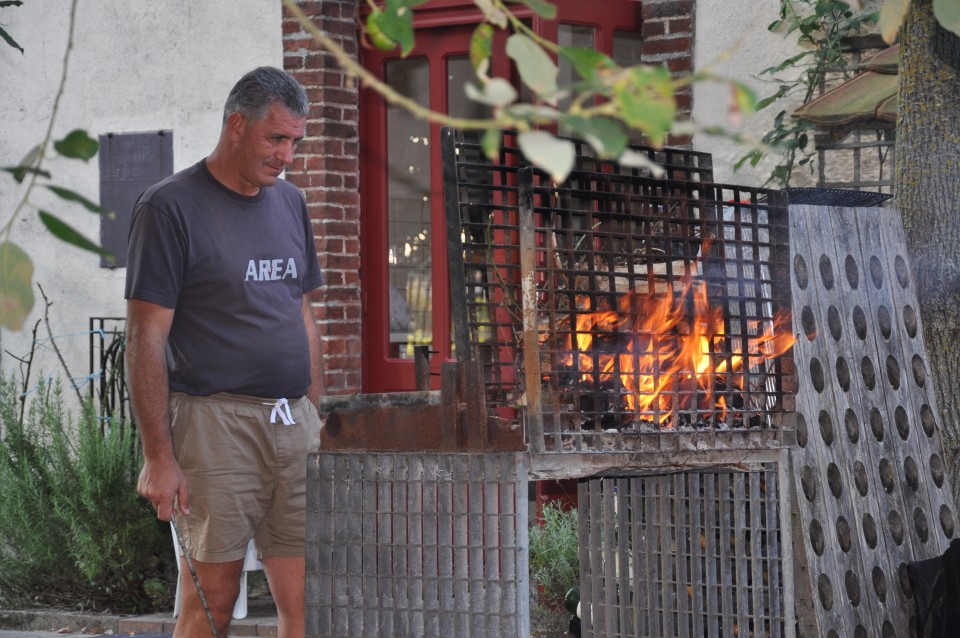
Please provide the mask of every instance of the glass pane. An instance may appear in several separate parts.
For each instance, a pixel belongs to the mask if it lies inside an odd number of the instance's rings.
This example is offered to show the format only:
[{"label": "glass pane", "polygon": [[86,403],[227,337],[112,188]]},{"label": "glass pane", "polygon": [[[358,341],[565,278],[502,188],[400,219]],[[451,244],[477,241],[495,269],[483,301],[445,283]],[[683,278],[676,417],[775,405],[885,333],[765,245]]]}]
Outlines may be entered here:
[{"label": "glass pane", "polygon": [[613,45],[612,58],[619,66],[632,66],[639,63],[641,59],[642,38],[639,32],[624,31],[616,30],[613,36]]},{"label": "glass pane", "polygon": [[[471,100],[466,97],[464,86],[468,82],[477,83],[472,65],[467,55],[449,56],[447,62],[447,90],[450,115],[457,117],[479,119],[491,117],[489,107]],[[455,344],[451,333],[450,338],[450,350],[452,354],[456,354]],[[484,300],[482,292],[479,297],[471,300],[482,304]],[[477,161],[483,161],[478,155]],[[451,316],[451,327],[454,320]]]},{"label": "glass pane", "polygon": [[450,115],[456,117],[478,119],[490,117],[490,108],[471,100],[466,97],[464,86],[469,82],[478,84],[471,64],[468,57],[464,56],[450,56],[447,61],[448,81],[447,89]]},{"label": "glass pane", "polygon": [[[624,67],[633,66],[640,63],[641,59],[642,45],[642,39],[640,33],[631,31],[615,30],[613,35],[612,48],[612,57],[617,64]],[[630,136],[631,143],[639,144],[644,142],[642,134],[635,130],[632,130]]]},{"label": "glass pane", "polygon": [[[591,49],[595,49],[595,29],[591,27],[565,24],[559,24],[558,29],[558,46],[563,47],[571,47]],[[558,65],[558,86],[562,88],[567,87],[581,79],[566,58],[559,56]],[[569,105],[572,99],[568,97],[558,101],[559,108],[564,111]],[[566,135],[571,135],[570,131],[562,126],[560,133]]]},{"label": "glass pane", "polygon": [[[430,184],[429,124],[410,115],[401,107],[387,106],[388,233],[389,304],[390,310],[389,341],[389,356],[397,358],[412,358],[414,345],[432,345],[432,296]],[[402,94],[412,96],[426,107],[429,101],[429,63],[426,59],[390,60],[386,67],[386,82]]]}]

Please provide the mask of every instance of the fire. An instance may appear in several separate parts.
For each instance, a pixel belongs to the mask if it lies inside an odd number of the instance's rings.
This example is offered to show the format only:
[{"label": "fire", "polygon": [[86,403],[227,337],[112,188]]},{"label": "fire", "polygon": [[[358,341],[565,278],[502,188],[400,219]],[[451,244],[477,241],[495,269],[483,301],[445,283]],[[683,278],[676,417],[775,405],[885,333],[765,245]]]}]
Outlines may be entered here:
[{"label": "fire", "polygon": [[796,341],[789,330],[790,322],[786,313],[780,313],[771,320],[752,320],[734,335],[725,334],[723,308],[710,304],[705,284],[688,277],[681,282],[680,291],[640,293],[631,290],[620,297],[618,309],[579,313],[576,318],[576,328],[567,338],[561,366],[578,371],[580,384],[595,388],[619,387],[626,410],[639,418],[670,427],[678,413],[689,413],[691,417],[718,422],[725,420],[734,398],[748,393],[747,383],[763,383],[766,379],[764,363],[785,353]]}]

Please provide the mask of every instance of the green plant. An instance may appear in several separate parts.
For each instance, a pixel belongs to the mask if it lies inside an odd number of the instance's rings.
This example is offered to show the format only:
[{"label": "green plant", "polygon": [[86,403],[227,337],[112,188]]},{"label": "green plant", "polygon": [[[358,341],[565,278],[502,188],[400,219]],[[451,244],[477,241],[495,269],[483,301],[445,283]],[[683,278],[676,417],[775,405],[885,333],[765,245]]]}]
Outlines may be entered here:
[{"label": "green plant", "polygon": [[[800,95],[801,104],[809,103],[824,86],[828,73],[838,73],[846,78],[851,70],[847,61],[848,47],[845,40],[876,22],[878,15],[876,11],[852,9],[850,5],[842,0],[782,0],[780,18],[768,26],[770,32],[783,31],[785,38],[795,33],[801,52],[761,71],[759,77],[766,77],[779,86],[775,92],[756,103],[757,112],[780,102],[784,98]],[[781,109],[774,119],[772,128],[762,137],[764,146],[780,149],[781,157],[764,184],[788,187],[795,168],[809,164],[812,169],[815,150],[810,143],[815,126],[811,123],[790,117],[786,109]],[[755,167],[765,155],[764,150],[754,149],[738,160],[735,169],[747,162]]]},{"label": "green plant", "polygon": [[542,509],[541,520],[529,530],[529,546],[530,576],[539,587],[541,600],[546,607],[562,609],[566,593],[573,587],[579,585],[579,526],[578,513],[576,509],[565,510],[560,502],[548,502]]},{"label": "green plant", "polygon": [[32,394],[25,415],[21,416],[17,385],[12,379],[0,379],[0,486],[0,605],[10,607],[37,605],[128,612],[151,610],[159,604],[168,604],[176,570],[169,544],[169,532],[158,522],[150,506],[136,495],[135,482],[141,461],[133,427],[112,421],[102,423],[88,401],[76,423],[64,412],[59,384],[43,385]]}]

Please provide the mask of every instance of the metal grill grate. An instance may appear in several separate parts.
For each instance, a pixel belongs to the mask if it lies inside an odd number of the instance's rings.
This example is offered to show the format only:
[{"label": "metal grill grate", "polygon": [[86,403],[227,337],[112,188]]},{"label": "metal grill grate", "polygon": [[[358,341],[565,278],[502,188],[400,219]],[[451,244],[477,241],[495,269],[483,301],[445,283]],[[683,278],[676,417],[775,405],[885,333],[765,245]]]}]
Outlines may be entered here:
[{"label": "metal grill grate", "polygon": [[[676,150],[657,159],[667,161],[666,178],[655,179],[639,171],[615,172],[604,163],[581,161],[564,186],[554,186],[543,174],[520,165],[509,139],[497,165],[480,159],[479,146],[457,132],[445,132],[445,180],[453,287],[465,291],[458,352],[482,359],[491,372],[488,399],[502,419],[515,418],[509,407],[523,406],[531,447],[549,452],[638,451],[638,434],[671,432],[698,435],[737,430],[756,432],[755,442],[731,441],[732,447],[779,446],[779,438],[764,435],[783,408],[783,369],[778,358],[764,359],[772,345],[765,341],[777,314],[788,306],[785,296],[787,241],[785,198],[778,192],[709,183],[709,163],[699,155]],[[657,402],[641,407],[654,393],[644,387],[664,384],[660,345],[701,327],[691,314],[698,302],[684,290],[703,291],[721,317],[700,355],[708,372],[706,384],[677,374],[671,386],[656,391]],[[651,327],[624,326],[646,313],[633,303],[667,298],[678,318],[668,334],[650,332]],[[620,317],[605,327],[577,325],[585,316],[616,312]],[[652,353],[652,365],[642,369],[637,361]],[[706,446],[724,445],[725,438],[712,437]],[[579,344],[589,337],[593,341],[588,350]],[[717,405],[721,395],[728,409]]]},{"label": "metal grill grate", "polygon": [[423,454],[322,452],[312,456],[308,471],[307,604],[307,637],[356,638],[454,636],[461,638],[498,638],[502,636],[529,637],[529,584],[527,550],[527,470],[525,454]]},{"label": "metal grill grate", "polygon": [[779,637],[793,635],[785,613],[792,608],[791,572],[785,571],[783,556],[790,556],[789,534],[782,538],[777,465],[770,464],[747,471],[695,472],[652,477],[594,478],[579,481],[582,591],[581,608],[584,635],[599,638],[658,638],[665,636],[709,638],[745,636]]},{"label": "metal grill grate", "polygon": [[[442,134],[445,206],[447,217],[448,250],[451,282],[451,305],[454,316],[455,346],[458,360],[481,360],[487,365],[488,405],[508,409],[500,414],[510,414],[519,399],[515,349],[520,339],[519,297],[517,290],[520,274],[518,199],[518,171],[526,165],[518,147],[515,132],[505,131],[497,162],[491,162],[484,155],[477,132],[444,128]],[[668,177],[702,183],[712,181],[712,160],[709,154],[683,150],[633,146],[633,150],[642,153],[663,169]],[[614,162],[599,159],[592,155],[588,144],[572,138],[576,151],[576,171],[632,176],[650,176],[648,170],[625,168]]]}]

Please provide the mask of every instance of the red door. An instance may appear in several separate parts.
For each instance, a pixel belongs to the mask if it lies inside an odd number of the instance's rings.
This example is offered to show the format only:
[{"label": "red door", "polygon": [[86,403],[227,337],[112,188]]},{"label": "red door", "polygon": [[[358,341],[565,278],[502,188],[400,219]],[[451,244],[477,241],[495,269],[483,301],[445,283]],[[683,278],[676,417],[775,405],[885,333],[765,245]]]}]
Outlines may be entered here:
[{"label": "red door", "polygon": [[[375,91],[364,90],[360,97],[363,319],[363,391],[372,393],[414,390],[413,347],[424,344],[430,348],[434,388],[439,387],[439,363],[452,359],[448,277],[439,138],[440,126],[415,117],[402,108],[388,105]],[[468,57],[469,39],[478,20],[473,3],[448,0],[442,10],[417,21],[417,47],[405,60],[397,53],[365,49],[361,56],[363,65],[400,93],[411,97],[424,107],[462,117],[487,117],[487,108],[465,99],[463,85],[474,76]],[[559,0],[559,21],[549,22],[527,16],[535,30],[562,45],[596,48],[630,64],[639,58],[640,3],[635,0],[604,0],[602,5],[574,0]],[[508,59],[503,55],[493,61],[492,76],[513,77]],[[561,83],[570,78],[570,69],[561,62]]]}]

